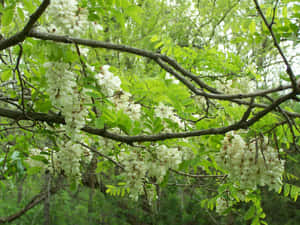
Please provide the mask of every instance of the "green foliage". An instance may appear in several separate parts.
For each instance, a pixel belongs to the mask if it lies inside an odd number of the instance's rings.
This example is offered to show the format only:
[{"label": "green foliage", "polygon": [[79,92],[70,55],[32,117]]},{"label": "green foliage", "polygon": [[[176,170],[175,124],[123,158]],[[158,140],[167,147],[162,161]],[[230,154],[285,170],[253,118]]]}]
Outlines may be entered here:
[{"label": "green foliage", "polygon": [[[300,144],[299,118],[300,106],[297,100],[299,94],[281,104],[277,105],[246,129],[236,128],[245,141],[266,137],[270,146],[278,151],[278,157],[286,162],[286,171],[282,178],[284,183],[279,193],[269,192],[263,187],[253,190],[242,190],[237,182],[232,182],[218,163],[219,152],[223,145],[224,134],[228,132],[231,125],[246,123],[261,114],[277,100],[289,93],[291,88],[255,96],[253,106],[249,97],[234,98],[229,96],[263,91],[276,87],[285,87],[290,81],[290,74],[286,73],[269,30],[260,17],[252,1],[240,0],[155,1],[149,0],[79,0],[76,15],[84,10],[87,22],[84,33],[74,33],[74,37],[102,41],[102,48],[79,45],[72,41],[68,44],[26,37],[25,41],[0,52],[0,180],[0,219],[21,210],[44,187],[41,181],[46,170],[55,178],[67,175],[65,170],[53,171],[62,156],[63,146],[71,140],[75,143],[70,149],[69,168],[76,170],[72,160],[76,160],[80,176],[69,179],[69,187],[50,197],[50,218],[57,224],[273,224],[296,224],[299,220],[299,158],[297,150]],[[296,73],[299,47],[300,7],[297,0],[265,1],[260,6],[268,23],[272,23],[272,30],[277,41]],[[6,39],[21,31],[42,1],[11,0],[0,6],[1,36]],[[77,109],[70,107],[70,101],[61,107],[56,102],[63,90],[68,88],[83,99],[78,110],[87,109],[86,114],[75,117],[67,118],[67,111],[76,114]],[[100,84],[98,76],[106,63],[110,65],[110,72],[121,81],[120,90],[107,94],[105,84]],[[74,85],[56,89],[49,83],[49,70],[55,71],[61,63],[65,69],[58,72],[60,76],[72,72]],[[43,205],[38,205],[11,224],[40,224],[44,222]],[[46,10],[33,29],[67,37],[70,42],[72,33],[61,34],[49,29],[62,18],[49,19]],[[175,148],[181,159],[175,170],[158,156],[158,146],[163,146],[170,152]],[[136,202],[129,198],[134,187],[128,184],[130,175],[140,182],[139,198]],[[139,177],[139,168],[127,169],[138,160],[146,167],[143,179]],[[150,165],[167,167],[160,182]],[[83,143],[94,150],[84,149],[77,160],[75,146],[79,143]],[[120,156],[135,153],[137,159],[132,159],[126,164]],[[127,137],[151,137],[148,142],[127,140]],[[71,122],[83,120],[84,125],[76,127]],[[201,85],[201,81],[218,91],[212,91]],[[185,83],[176,78],[176,73],[186,79]],[[216,213],[222,203],[226,204],[224,210]],[[150,52],[163,57],[146,57]],[[181,134],[183,138],[169,138],[175,134]],[[74,28],[70,23],[67,32]],[[159,140],[153,140],[160,135],[164,136]],[[280,211],[281,218],[273,213]],[[249,117],[243,118],[250,109]],[[11,110],[3,116],[5,109]],[[70,127],[67,133],[65,123]],[[127,94],[128,100],[121,99]],[[140,111],[133,107],[138,104]],[[32,149],[41,150],[36,154]],[[119,108],[123,104],[129,108]],[[198,136],[192,133],[203,132]],[[12,111],[20,113],[17,117]],[[282,204],[284,210],[277,208]],[[57,85],[64,81],[57,80]],[[194,86],[194,91],[187,83]]]}]

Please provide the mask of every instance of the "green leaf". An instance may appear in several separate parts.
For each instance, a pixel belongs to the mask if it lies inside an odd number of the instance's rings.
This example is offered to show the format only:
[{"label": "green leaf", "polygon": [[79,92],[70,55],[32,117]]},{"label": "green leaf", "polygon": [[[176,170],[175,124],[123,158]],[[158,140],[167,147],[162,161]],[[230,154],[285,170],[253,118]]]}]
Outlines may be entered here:
[{"label": "green leaf", "polygon": [[140,16],[143,12],[142,8],[141,7],[134,5],[129,6],[126,10],[127,15],[129,15],[137,24],[141,24],[142,23],[141,16]]},{"label": "green leaf", "polygon": [[33,1],[31,0],[23,0],[23,3],[25,10],[30,12],[34,10],[34,8]]},{"label": "green leaf", "polygon": [[150,40],[152,41],[150,42],[155,42],[159,40],[160,40],[158,36],[159,35],[153,35]]},{"label": "green leaf", "polygon": [[124,111],[119,111],[117,114],[117,121],[119,128],[121,128],[125,133],[129,133],[131,129],[132,123],[132,122],[129,117],[129,116],[124,113],[122,112]]},{"label": "green leaf", "polygon": [[289,195],[290,191],[290,189],[291,185],[287,184],[285,184],[284,187],[284,196],[287,197]]},{"label": "green leaf", "polygon": [[164,127],[160,118],[155,118],[153,122],[154,122],[153,125],[153,129],[152,129],[154,133],[159,133]]},{"label": "green leaf", "polygon": [[256,29],[256,24],[254,20],[252,20],[249,26],[250,33],[253,34],[255,33]]},{"label": "green leaf", "polygon": [[26,169],[26,174],[29,176],[36,174],[38,174],[41,170],[41,168],[39,167],[30,167]]},{"label": "green leaf", "polygon": [[102,117],[100,117],[96,119],[95,123],[97,128],[99,129],[103,129],[105,124],[104,125],[104,121]]},{"label": "green leaf", "polygon": [[260,218],[264,219],[266,216],[266,214],[265,213],[261,213],[260,216]]},{"label": "green leaf", "polygon": [[49,99],[45,100],[46,99],[43,99],[39,100],[36,102],[37,108],[38,111],[46,113],[50,111],[49,110],[52,108],[52,104],[50,100]]},{"label": "green leaf", "polygon": [[293,200],[296,201],[297,201],[298,196],[300,191],[300,188],[296,186],[292,185],[291,186],[290,195]]},{"label": "green leaf", "polygon": [[48,163],[48,161],[44,156],[38,155],[32,155],[30,158],[34,160],[42,162],[46,164]]},{"label": "green leaf", "polygon": [[17,161],[15,160],[19,159],[19,152],[18,151],[14,151],[11,156],[12,161]]},{"label": "green leaf", "polygon": [[1,76],[1,80],[5,81],[9,80],[12,76],[12,71],[11,70],[7,70],[3,72],[2,72]]},{"label": "green leaf", "polygon": [[25,16],[23,10],[22,9],[18,7],[17,10],[19,16],[22,21],[24,21],[25,20]]},{"label": "green leaf", "polygon": [[245,214],[244,219],[247,220],[252,219],[254,217],[256,209],[254,205],[252,205],[247,211]]},{"label": "green leaf", "polygon": [[99,98],[103,96],[99,93],[94,91],[87,91],[86,94],[91,97],[95,98]]},{"label": "green leaf", "polygon": [[255,217],[252,221],[251,225],[260,225],[259,218],[257,217]]},{"label": "green leaf", "polygon": [[288,11],[287,6],[284,6],[282,10],[282,16],[285,18],[289,17],[288,16]]},{"label": "green leaf", "polygon": [[14,11],[13,9],[6,9],[4,14],[2,15],[1,20],[3,26],[7,26],[10,25],[13,19]]}]

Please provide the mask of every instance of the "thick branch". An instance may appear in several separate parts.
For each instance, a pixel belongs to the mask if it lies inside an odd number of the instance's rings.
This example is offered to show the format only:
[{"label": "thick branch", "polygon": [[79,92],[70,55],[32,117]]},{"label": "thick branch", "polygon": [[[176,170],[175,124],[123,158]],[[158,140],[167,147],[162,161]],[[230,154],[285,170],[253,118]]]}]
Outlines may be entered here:
[{"label": "thick branch", "polygon": [[136,48],[129,46],[110,43],[99,41],[68,37],[66,36],[62,36],[46,33],[39,32],[32,29],[27,36],[37,38],[43,40],[48,40],[63,43],[70,43],[68,44],[74,43],[91,47],[96,48],[103,48],[125,52],[149,58],[155,60],[155,61],[160,58],[164,61],[171,65],[175,69],[184,75],[188,77],[197,83],[200,87],[208,90],[213,93],[219,93],[217,90],[211,87],[202,81],[195,75],[181,67],[175,60],[165,55],[160,54],[149,51]]},{"label": "thick branch", "polygon": [[[56,42],[64,43],[68,43],[70,44],[75,43],[81,45],[88,46],[94,48],[102,48],[120,51],[129,53],[149,58],[153,60],[157,63],[164,69],[171,73],[184,84],[192,91],[196,94],[202,96],[210,98],[224,100],[228,100],[246,98],[259,96],[263,96],[267,94],[284,90],[291,88],[291,86],[280,86],[276,88],[247,94],[223,94],[215,89],[209,86],[205,83],[197,76],[181,67],[175,60],[165,55],[160,54],[145,50],[136,48],[130,46],[122,45],[99,41],[78,38],[74,38],[35,31],[32,29],[29,33],[29,36],[43,40],[48,40]],[[202,88],[207,90],[211,92],[211,93],[201,91],[197,88],[189,81],[184,77],[188,77],[192,80]],[[176,71],[167,65],[168,64],[173,67]],[[178,74],[179,71],[182,75]],[[165,63],[161,62],[164,61]]]},{"label": "thick branch", "polygon": [[[223,127],[213,128],[208,129],[191,131],[174,133],[165,133],[154,135],[138,135],[132,136],[115,134],[110,132],[105,129],[98,129],[86,126],[82,130],[82,131],[114,140],[130,144],[134,142],[139,142],[156,141],[169,139],[180,138],[184,138],[197,136],[210,135],[224,134],[228,132],[233,130],[246,129],[258,121],[267,114],[278,107],[282,103],[294,97],[295,93],[290,93],[290,94],[283,96],[279,98],[270,105],[263,110],[259,112],[249,120],[242,120],[231,125]],[[31,112],[27,112],[25,116],[23,112],[4,109],[0,108],[0,115],[5,117],[17,120],[30,120],[51,123],[65,124],[64,117],[57,115],[52,115],[41,113]]]}]

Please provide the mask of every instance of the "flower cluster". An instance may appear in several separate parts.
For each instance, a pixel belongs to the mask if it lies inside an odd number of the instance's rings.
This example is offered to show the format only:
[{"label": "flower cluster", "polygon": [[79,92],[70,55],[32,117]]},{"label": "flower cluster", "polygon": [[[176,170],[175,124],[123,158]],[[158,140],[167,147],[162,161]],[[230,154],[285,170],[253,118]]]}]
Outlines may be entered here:
[{"label": "flower cluster", "polygon": [[226,211],[229,208],[234,206],[237,202],[241,201],[245,201],[247,197],[251,192],[251,191],[243,189],[239,189],[237,185],[234,185],[234,187],[235,191],[231,192],[230,189],[226,189],[217,197],[216,202],[216,212],[219,214],[226,214],[225,210]]},{"label": "flower cluster", "polygon": [[242,77],[235,81],[231,80],[217,80],[215,83],[217,89],[225,93],[230,94],[248,93],[254,91],[255,89],[255,85],[254,81],[252,81],[247,77]]},{"label": "flower cluster", "polygon": [[219,197],[218,199],[217,197],[216,204],[216,212],[219,214],[225,213],[223,212],[231,206],[230,202],[231,203],[228,199],[227,201],[224,197]]},{"label": "flower cluster", "polygon": [[124,91],[121,87],[121,82],[120,78],[109,71],[110,66],[109,65],[105,65],[101,67],[101,72],[95,75],[97,82],[100,87],[102,92],[107,96],[111,98],[111,100],[117,111],[122,111],[126,114],[132,119],[137,121],[140,117],[141,113],[141,108],[140,104],[136,104],[132,101],[132,97],[130,93]]},{"label": "flower cluster", "polygon": [[168,119],[178,124],[179,128],[183,129],[184,128],[184,124],[182,120],[174,113],[174,109],[173,107],[167,106],[160,102],[158,106],[155,109],[155,115],[163,119]]},{"label": "flower cluster", "polygon": [[195,100],[195,105],[201,109],[203,110],[207,108],[208,106],[207,107],[208,103],[206,99],[205,98],[205,97],[196,95],[197,96],[193,96],[194,102]]},{"label": "flower cluster", "polygon": [[122,92],[118,95],[115,95],[112,100],[113,103],[118,111],[122,111],[121,110],[126,114],[133,120],[139,120],[141,115],[141,105],[139,104],[135,104],[131,99],[131,94],[127,92]]},{"label": "flower cluster", "polygon": [[62,0],[54,0],[47,10],[47,14],[48,18],[51,22],[50,26],[47,28],[49,32],[60,34],[80,36],[84,31],[88,24],[87,17],[87,13],[85,9],[78,8],[78,4],[76,0],[70,0],[66,1]]},{"label": "flower cluster", "polygon": [[123,165],[125,169],[123,174],[126,178],[127,182],[127,185],[130,189],[130,196],[135,199],[137,199],[139,194],[143,193],[143,185],[147,178],[145,177],[147,176],[155,179],[157,183],[161,183],[169,168],[177,169],[178,165],[182,162],[182,152],[177,149],[179,148],[169,148],[164,145],[157,145],[155,151],[141,151],[134,149],[129,152],[121,152],[118,158]]},{"label": "flower cluster", "polygon": [[56,153],[55,161],[53,162],[55,166],[54,168],[58,173],[62,173],[67,176],[69,177],[76,178],[74,179],[80,178],[81,175],[80,170],[80,159],[82,155],[83,151],[81,146],[79,144],[75,144],[73,141],[69,141],[65,143],[62,143],[64,142],[57,144],[60,149],[60,151]]},{"label": "flower cluster", "polygon": [[76,139],[76,135],[79,131],[85,124],[85,118],[88,112],[84,106],[84,102],[86,98],[84,94],[85,90],[78,87],[76,81],[76,76],[74,73],[67,69],[67,64],[59,62],[50,62],[45,64],[45,67],[48,68],[46,75],[48,86],[47,90],[49,94],[52,104],[58,108],[62,113],[65,118],[67,134],[72,138]]},{"label": "flower cluster", "polygon": [[41,29],[51,33],[67,35],[74,36],[81,36],[86,33],[88,27],[92,27],[95,32],[102,30],[101,26],[97,24],[93,24],[88,21],[88,11],[85,9],[78,6],[77,0],[67,0],[69,1],[61,0],[53,0],[47,10],[46,19],[50,24],[47,25],[47,28],[41,27]]},{"label": "flower cluster", "polygon": [[100,73],[96,74],[95,77],[98,83],[101,88],[101,91],[107,96],[113,96],[114,93],[121,90],[121,82],[120,78],[109,71],[110,66],[109,65],[105,65],[101,67],[101,69]]},{"label": "flower cluster", "polygon": [[278,151],[271,147],[264,143],[268,142],[265,140],[251,140],[247,145],[240,135],[232,133],[228,133],[225,137],[223,141],[223,146],[220,153],[219,157],[219,161],[221,166],[228,171],[229,178],[234,180],[239,181],[241,189],[242,188],[256,189],[257,185],[263,186],[268,185],[270,190],[271,189],[277,190],[281,187],[282,183],[281,177],[284,170],[284,161],[279,159]]},{"label": "flower cluster", "polygon": [[65,118],[66,126],[66,131],[72,140],[66,143],[60,144],[60,150],[57,154],[56,163],[57,163],[57,167],[64,171],[64,174],[71,177],[78,177],[80,168],[80,158],[83,153],[83,151],[80,145],[73,143],[76,141],[80,140],[80,130],[85,124],[85,119],[88,113],[87,109],[83,106],[86,99],[84,94],[85,90],[81,89],[77,86],[76,77],[74,73],[67,69],[67,64],[59,62],[49,62],[44,66],[48,69],[46,75],[48,83],[48,91],[52,104],[59,109]]}]

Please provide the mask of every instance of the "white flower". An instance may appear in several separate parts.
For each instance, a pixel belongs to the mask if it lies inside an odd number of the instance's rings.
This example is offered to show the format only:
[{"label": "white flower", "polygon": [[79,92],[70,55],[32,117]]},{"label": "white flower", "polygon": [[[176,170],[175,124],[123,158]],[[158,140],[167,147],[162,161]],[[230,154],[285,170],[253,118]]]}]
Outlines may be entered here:
[{"label": "white flower", "polygon": [[95,79],[96,78],[99,85],[102,89],[105,95],[111,96],[113,95],[115,91],[120,91],[121,89],[121,81],[119,77],[115,76],[114,75],[114,74],[109,71],[109,65],[105,65],[101,67],[101,72],[95,75]]},{"label": "white flower", "polygon": [[172,80],[170,81],[174,84],[179,84],[179,80],[175,78],[173,77],[175,76],[171,76],[170,73],[167,72],[165,78],[167,80]]},{"label": "white flower", "polygon": [[[223,143],[223,147],[221,150],[218,161],[228,172],[229,177],[234,180],[239,181],[241,187],[246,188],[255,189],[259,185],[261,186],[268,185],[270,189],[276,190],[280,187],[282,183],[281,178],[284,168],[284,162],[278,158],[278,154],[276,150],[269,146],[260,146],[260,144],[256,150],[255,140],[250,140],[250,144],[247,145],[244,141],[241,136],[231,132],[224,137]],[[268,143],[268,141],[264,139],[264,143]]]},{"label": "white flower", "polygon": [[[180,128],[184,128],[184,124],[181,119],[177,116],[176,115],[173,111],[174,111],[174,108],[169,106],[167,106],[160,102],[158,106],[156,107],[154,111],[156,116],[161,118],[164,119],[164,118],[169,119],[175,123],[177,123]],[[171,130],[170,131],[171,133]]]}]

